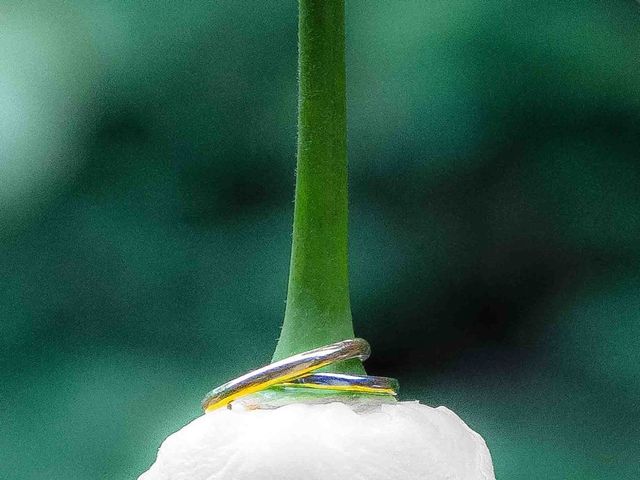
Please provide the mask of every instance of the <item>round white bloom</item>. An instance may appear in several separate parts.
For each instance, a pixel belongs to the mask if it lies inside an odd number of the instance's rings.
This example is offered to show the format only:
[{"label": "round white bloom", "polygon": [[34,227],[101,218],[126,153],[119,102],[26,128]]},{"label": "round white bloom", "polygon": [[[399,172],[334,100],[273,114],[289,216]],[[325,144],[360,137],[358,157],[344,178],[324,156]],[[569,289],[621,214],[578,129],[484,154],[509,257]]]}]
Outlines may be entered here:
[{"label": "round white bloom", "polygon": [[341,403],[319,405],[293,404],[276,409],[247,411],[221,409],[201,416],[165,440],[160,449],[155,464],[138,480],[342,480],[347,478],[353,480],[495,480],[490,454],[482,437],[469,428],[456,414],[444,407],[433,408],[414,402],[401,402],[396,404],[383,404],[357,411],[351,406]]}]

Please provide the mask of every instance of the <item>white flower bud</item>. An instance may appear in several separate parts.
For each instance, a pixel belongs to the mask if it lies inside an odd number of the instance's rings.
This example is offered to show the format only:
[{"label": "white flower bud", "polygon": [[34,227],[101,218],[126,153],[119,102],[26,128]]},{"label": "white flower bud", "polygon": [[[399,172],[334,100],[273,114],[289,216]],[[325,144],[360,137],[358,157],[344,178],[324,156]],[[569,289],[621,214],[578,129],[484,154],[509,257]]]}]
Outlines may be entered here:
[{"label": "white flower bud", "polygon": [[495,480],[490,454],[482,437],[470,429],[456,414],[444,407],[432,408],[413,401],[359,408],[341,403],[314,405],[297,403],[270,410],[235,410],[220,409],[202,416],[167,438],[160,448],[156,462],[139,480],[436,480]]}]

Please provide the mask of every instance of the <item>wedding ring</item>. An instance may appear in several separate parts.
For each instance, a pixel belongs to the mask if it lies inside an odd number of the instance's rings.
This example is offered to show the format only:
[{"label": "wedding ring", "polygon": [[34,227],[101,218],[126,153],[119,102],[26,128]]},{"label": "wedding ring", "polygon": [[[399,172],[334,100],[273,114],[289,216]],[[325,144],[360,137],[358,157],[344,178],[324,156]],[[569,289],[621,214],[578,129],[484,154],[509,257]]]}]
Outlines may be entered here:
[{"label": "wedding ring", "polygon": [[352,375],[333,373],[315,373],[287,382],[278,383],[277,386],[286,387],[300,387],[342,391],[359,392],[372,394],[397,395],[399,388],[399,384],[397,380],[392,378],[386,377],[362,375]]},{"label": "wedding ring", "polygon": [[[339,342],[304,352],[273,363],[243,375],[216,388],[207,394],[202,402],[203,409],[208,412],[227,405],[237,399],[282,383],[291,382],[316,370],[334,363],[356,358],[364,361],[370,356],[370,346],[364,339],[356,338]],[[320,386],[316,388],[330,388],[328,387]],[[369,388],[365,385],[360,388]]]}]

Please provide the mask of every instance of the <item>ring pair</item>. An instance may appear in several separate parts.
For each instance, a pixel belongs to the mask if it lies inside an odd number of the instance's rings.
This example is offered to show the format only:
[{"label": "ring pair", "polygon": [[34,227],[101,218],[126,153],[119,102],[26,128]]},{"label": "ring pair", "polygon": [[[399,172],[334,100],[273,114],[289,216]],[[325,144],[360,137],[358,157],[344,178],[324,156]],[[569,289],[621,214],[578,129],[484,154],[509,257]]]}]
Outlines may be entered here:
[{"label": "ring pair", "polygon": [[202,407],[206,413],[227,405],[240,398],[273,387],[297,387],[352,392],[377,395],[397,395],[399,386],[397,380],[391,378],[365,375],[350,375],[334,373],[312,373],[317,370],[337,362],[356,358],[365,361],[371,353],[370,345],[364,339],[356,338],[338,342],[301,353],[273,363],[250,372],[220,386],[208,393],[202,402]]}]

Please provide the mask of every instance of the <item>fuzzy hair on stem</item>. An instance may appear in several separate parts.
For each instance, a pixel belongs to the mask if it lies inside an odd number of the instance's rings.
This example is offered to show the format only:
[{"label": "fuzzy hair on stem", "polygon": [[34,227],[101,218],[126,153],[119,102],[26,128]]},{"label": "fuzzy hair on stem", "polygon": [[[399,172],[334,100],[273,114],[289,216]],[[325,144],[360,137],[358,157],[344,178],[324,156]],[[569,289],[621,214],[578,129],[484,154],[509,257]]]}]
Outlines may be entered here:
[{"label": "fuzzy hair on stem", "polygon": [[[292,249],[286,307],[282,331],[273,357],[274,361],[327,344],[354,337],[350,303],[348,277],[348,216],[346,116],[344,0],[299,0],[299,86],[297,164]],[[332,367],[333,371],[358,374],[365,373],[360,360],[352,360]]]}]

